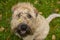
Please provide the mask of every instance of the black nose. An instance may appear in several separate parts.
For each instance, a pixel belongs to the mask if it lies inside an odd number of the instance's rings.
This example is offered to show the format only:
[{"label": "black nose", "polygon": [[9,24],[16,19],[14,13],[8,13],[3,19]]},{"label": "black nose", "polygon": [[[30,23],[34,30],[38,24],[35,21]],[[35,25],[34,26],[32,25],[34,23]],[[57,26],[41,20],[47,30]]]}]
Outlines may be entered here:
[{"label": "black nose", "polygon": [[21,24],[20,27],[21,25],[21,30],[26,30],[28,26],[25,24]]}]

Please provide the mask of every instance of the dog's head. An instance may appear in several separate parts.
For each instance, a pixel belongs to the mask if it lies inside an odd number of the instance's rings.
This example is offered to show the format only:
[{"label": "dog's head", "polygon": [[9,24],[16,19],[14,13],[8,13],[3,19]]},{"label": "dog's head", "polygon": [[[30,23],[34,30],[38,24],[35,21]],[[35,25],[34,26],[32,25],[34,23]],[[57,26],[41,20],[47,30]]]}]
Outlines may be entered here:
[{"label": "dog's head", "polygon": [[13,15],[12,16],[11,25],[11,29],[16,33],[23,37],[24,36],[28,36],[26,35],[33,34],[34,33],[36,26],[35,28],[36,23],[36,19],[38,14],[37,10],[33,7],[34,6],[29,3],[18,3],[18,4],[12,7]]}]

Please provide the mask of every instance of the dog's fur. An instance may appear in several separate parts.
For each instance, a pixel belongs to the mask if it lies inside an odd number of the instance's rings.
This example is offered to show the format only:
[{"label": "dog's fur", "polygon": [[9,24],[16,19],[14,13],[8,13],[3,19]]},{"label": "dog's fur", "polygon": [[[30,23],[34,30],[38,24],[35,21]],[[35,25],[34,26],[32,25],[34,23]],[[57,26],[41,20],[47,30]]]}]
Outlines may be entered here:
[{"label": "dog's fur", "polygon": [[[22,38],[24,39],[22,40],[44,40],[47,36],[49,32],[49,24],[52,19],[56,17],[60,17],[60,14],[53,14],[48,17],[49,18],[44,18],[43,16],[39,14],[35,7],[32,7],[34,6],[29,3],[18,3],[18,4],[12,7],[13,15],[12,16],[11,25],[11,29],[14,33],[20,37],[22,37],[17,33],[15,31],[17,27],[20,23],[25,23],[31,28],[31,32],[32,34]],[[29,14],[33,17],[30,18],[29,19],[27,14]],[[21,19],[20,21],[18,20]]]}]

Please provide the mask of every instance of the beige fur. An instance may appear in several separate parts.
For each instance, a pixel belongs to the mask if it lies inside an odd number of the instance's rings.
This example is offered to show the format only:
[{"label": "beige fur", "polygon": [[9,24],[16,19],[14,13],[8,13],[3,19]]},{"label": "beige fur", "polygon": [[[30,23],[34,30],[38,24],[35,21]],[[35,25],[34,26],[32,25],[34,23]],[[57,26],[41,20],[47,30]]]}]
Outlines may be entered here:
[{"label": "beige fur", "polygon": [[[23,38],[23,40],[34,40],[32,39],[37,40],[44,40],[47,36],[49,32],[49,25],[50,21],[54,18],[59,16],[60,18],[60,15],[58,14],[54,14],[50,16],[46,19],[41,15],[39,14],[38,13],[36,9],[37,8],[32,7],[34,6],[29,3],[18,3],[18,4],[12,7],[13,14],[12,15],[11,25],[11,29],[14,33],[15,29],[15,27],[16,29],[19,24],[20,23],[24,22],[25,23],[29,25],[32,31],[33,35],[29,35]],[[34,18],[30,19],[27,17],[27,16],[27,14],[31,14],[31,16]],[[22,15],[21,13],[22,16],[19,18],[17,17],[17,13],[18,15],[21,11]],[[21,21],[19,23],[19,19],[21,19]],[[36,16],[37,13],[37,18]],[[17,35],[20,37],[18,34]],[[30,13],[28,13],[28,12],[29,12]],[[56,17],[56,15],[57,15],[57,16]],[[51,17],[51,20],[50,19]]]}]

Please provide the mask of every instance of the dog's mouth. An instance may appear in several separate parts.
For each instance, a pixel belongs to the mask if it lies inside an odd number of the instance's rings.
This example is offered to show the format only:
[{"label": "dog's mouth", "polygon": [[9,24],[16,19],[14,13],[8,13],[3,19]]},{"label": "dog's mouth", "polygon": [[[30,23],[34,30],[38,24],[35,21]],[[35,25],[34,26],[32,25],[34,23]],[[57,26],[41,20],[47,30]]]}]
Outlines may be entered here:
[{"label": "dog's mouth", "polygon": [[22,37],[28,36],[27,35],[26,31],[23,31],[17,30],[17,33]]},{"label": "dog's mouth", "polygon": [[16,30],[17,33],[22,37],[26,37],[27,35],[31,35],[32,33],[31,29],[28,25],[24,24],[20,24],[20,26],[19,24]]},{"label": "dog's mouth", "polygon": [[26,34],[26,31],[21,31],[21,34]]},{"label": "dog's mouth", "polygon": [[30,35],[31,32],[27,30],[28,31],[24,31],[18,30],[17,33],[22,37],[27,37],[25,36]]}]

